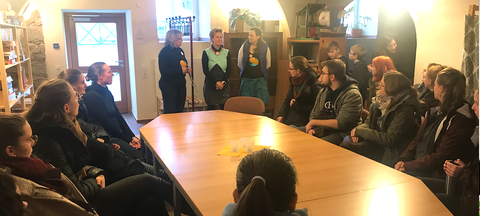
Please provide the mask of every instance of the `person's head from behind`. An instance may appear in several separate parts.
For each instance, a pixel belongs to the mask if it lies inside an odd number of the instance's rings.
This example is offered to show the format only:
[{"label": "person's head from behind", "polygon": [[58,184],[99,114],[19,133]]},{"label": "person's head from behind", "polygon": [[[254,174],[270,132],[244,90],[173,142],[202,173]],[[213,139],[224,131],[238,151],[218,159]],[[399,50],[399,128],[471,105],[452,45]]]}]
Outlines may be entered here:
[{"label": "person's head from behind", "polygon": [[291,59],[289,65],[289,72],[291,77],[294,78],[301,76],[303,74],[309,73],[310,71],[314,71],[308,63],[308,61],[305,57],[301,56],[296,56],[292,58]]},{"label": "person's head from behind", "polygon": [[358,60],[362,60],[365,55],[366,51],[364,47],[360,45],[353,45],[350,49],[349,55],[349,59],[354,61]]},{"label": "person's head from behind", "polygon": [[372,73],[372,81],[376,82],[380,81],[383,77],[383,74],[391,70],[397,71],[394,65],[392,60],[387,56],[377,56],[379,57],[375,57],[372,61],[372,64],[368,66],[369,71]]},{"label": "person's head from behind", "polygon": [[328,56],[332,59],[336,59],[340,57],[341,57],[340,50],[340,48],[337,42],[333,41],[328,44],[326,49]]},{"label": "person's head from behind", "polygon": [[73,130],[73,121],[78,113],[79,103],[80,96],[67,81],[60,79],[54,79],[41,84],[36,93],[34,102],[31,108],[26,112],[26,118],[30,123],[34,122],[37,123],[42,122],[46,124],[62,126]]},{"label": "person's head from behind", "polygon": [[7,170],[3,168],[0,168],[0,215],[5,216],[23,216],[28,205],[27,202],[21,200],[20,191],[14,180]]},{"label": "person's head from behind", "polygon": [[446,114],[452,109],[453,109],[455,105],[463,101],[465,97],[466,79],[464,75],[459,71],[451,67],[447,67],[440,72],[437,76],[434,87],[434,97],[441,102],[439,113]]},{"label": "person's head from behind", "polygon": [[183,33],[180,31],[176,29],[172,29],[168,31],[165,37],[165,46],[170,46],[173,48],[177,48],[181,47],[183,40]]},{"label": "person's head from behind", "polygon": [[326,86],[331,86],[333,82],[337,82],[342,83],[346,80],[346,76],[345,73],[346,67],[342,60],[336,59],[333,60],[330,60],[322,62],[322,69],[320,73],[320,77],[318,78],[318,82],[323,85]]},{"label": "person's head from behind", "polygon": [[0,140],[0,161],[7,158],[14,157],[30,157],[32,153],[33,149],[32,149],[38,139],[37,136],[33,135],[29,124],[22,116],[14,114],[0,114],[0,137],[3,137]]},{"label": "person's head from behind", "polygon": [[472,109],[475,113],[478,119],[479,117],[479,91],[478,87],[475,91],[474,98],[474,103],[471,108],[472,108]]},{"label": "person's head from behind", "polygon": [[218,47],[222,45],[223,43],[223,29],[221,28],[213,28],[210,32],[209,34],[211,42],[214,47]]},{"label": "person's head from behind", "polygon": [[77,92],[82,95],[84,95],[86,92],[86,88],[87,86],[85,82],[85,78],[83,74],[80,70],[76,69],[68,69],[63,71],[59,74],[58,78],[63,79],[70,83],[76,92]]},{"label": "person's head from behind", "polygon": [[412,86],[410,81],[406,76],[399,72],[395,71],[388,71],[388,72],[384,74],[380,84],[379,92],[381,96],[387,97],[390,96],[395,97],[404,91],[408,90],[408,94],[413,98],[417,98],[417,92]]},{"label": "person's head from behind", "polygon": [[446,68],[448,66],[438,65],[435,65],[428,67],[425,74],[424,82],[424,86],[432,90],[434,86],[436,78],[439,72]]},{"label": "person's head from behind", "polygon": [[249,43],[252,44],[257,44],[258,42],[263,40],[262,38],[263,34],[262,30],[260,28],[256,27],[252,27],[249,32],[248,39]]},{"label": "person's head from behind", "polygon": [[86,77],[87,81],[91,81],[97,83],[102,86],[104,87],[113,83],[113,73],[111,69],[106,63],[102,62],[97,62],[95,63],[94,63],[89,67],[88,72]]},{"label": "person's head from behind", "polygon": [[237,204],[234,215],[237,216],[262,216],[273,215],[273,211],[291,211],[295,210],[297,199],[296,189],[297,175],[295,167],[290,158],[280,151],[271,149],[263,149],[243,158],[238,167],[236,177],[237,188],[233,192],[234,199]]}]

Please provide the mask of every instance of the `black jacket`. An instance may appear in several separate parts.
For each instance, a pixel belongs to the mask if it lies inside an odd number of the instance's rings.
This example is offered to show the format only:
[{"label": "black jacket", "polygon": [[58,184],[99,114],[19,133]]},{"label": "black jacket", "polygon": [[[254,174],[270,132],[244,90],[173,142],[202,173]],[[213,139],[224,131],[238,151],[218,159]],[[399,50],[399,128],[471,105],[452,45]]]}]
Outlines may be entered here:
[{"label": "black jacket", "polygon": [[[100,186],[96,182],[96,176],[104,174],[103,170],[92,166],[87,166],[90,160],[89,150],[83,144],[70,130],[62,127],[30,122],[33,134],[39,136],[37,144],[33,148],[35,155],[47,162],[60,169],[64,175],[68,177],[75,185],[86,199],[90,201],[101,190]],[[81,177],[80,172],[84,167],[87,174],[87,177]]]},{"label": "black jacket", "polygon": [[131,130],[127,124],[125,120],[121,115],[115,103],[113,96],[106,86],[105,88],[94,82],[93,81],[91,86],[87,87],[86,93],[83,97],[84,102],[88,110],[89,123],[98,125],[104,128],[108,133],[114,137],[118,137],[128,143],[130,143],[135,135]]},{"label": "black jacket", "polygon": [[161,75],[161,79],[160,77],[159,83],[168,83],[175,86],[183,86],[186,84],[185,75],[182,71],[181,64],[180,66],[180,61],[185,61],[188,65],[183,49],[179,48],[175,48],[169,45],[168,45],[163,48],[158,55],[158,60],[159,68]]},{"label": "black jacket", "polygon": [[354,78],[358,83],[358,87],[360,92],[362,96],[363,101],[367,100],[369,96],[368,88],[369,86],[369,81],[371,77],[371,73],[368,71],[367,64],[362,60],[358,61],[360,62],[354,63],[354,67],[351,74],[352,78]]},{"label": "black jacket", "polygon": [[279,112],[278,116],[284,116],[283,123],[289,125],[301,126],[305,126],[309,121],[309,116],[312,109],[315,104],[316,97],[319,91],[320,91],[320,87],[317,82],[317,76],[312,72],[306,75],[309,77],[307,78],[302,91],[291,107],[290,102],[293,98],[294,100],[293,91],[294,86],[291,82],[291,77],[290,80],[290,87],[284,102]]}]

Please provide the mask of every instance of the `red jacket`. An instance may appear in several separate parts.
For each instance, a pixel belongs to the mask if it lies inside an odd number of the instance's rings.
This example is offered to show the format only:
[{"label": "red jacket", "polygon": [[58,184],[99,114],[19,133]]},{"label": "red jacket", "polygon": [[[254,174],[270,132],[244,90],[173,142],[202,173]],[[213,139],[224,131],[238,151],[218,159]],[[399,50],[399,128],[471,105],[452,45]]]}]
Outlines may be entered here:
[{"label": "red jacket", "polygon": [[475,118],[468,104],[466,103],[462,103],[455,106],[455,108],[447,114],[442,124],[439,124],[442,128],[436,136],[436,138],[433,152],[417,159],[415,159],[416,151],[419,141],[422,137],[429,118],[433,110],[429,110],[426,115],[425,120],[422,124],[416,136],[404,152],[400,155],[399,160],[404,162],[405,171],[411,171],[423,173],[428,177],[441,178],[445,178],[445,173],[443,169],[443,165],[446,160],[451,160],[460,159],[463,161],[470,161],[474,149],[474,145],[470,138],[473,134],[476,123]]}]

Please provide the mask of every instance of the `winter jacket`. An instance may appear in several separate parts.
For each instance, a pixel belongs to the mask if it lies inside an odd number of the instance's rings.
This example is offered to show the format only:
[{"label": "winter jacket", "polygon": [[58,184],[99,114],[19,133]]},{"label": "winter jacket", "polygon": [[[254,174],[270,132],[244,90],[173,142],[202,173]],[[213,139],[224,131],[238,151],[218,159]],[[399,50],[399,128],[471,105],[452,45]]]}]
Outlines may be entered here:
[{"label": "winter jacket", "polygon": [[294,99],[293,92],[295,87],[292,83],[290,77],[290,86],[287,95],[278,115],[283,117],[283,123],[287,125],[304,126],[309,122],[309,116],[312,109],[315,104],[315,100],[317,95],[320,90],[320,86],[317,82],[317,77],[312,71],[306,75],[307,77],[299,96],[295,100],[291,107],[289,102]]},{"label": "winter jacket", "polygon": [[453,109],[446,115],[436,130],[432,130],[436,132],[435,137],[433,152],[422,157],[415,159],[417,148],[420,144],[420,141],[425,132],[425,129],[430,118],[436,111],[435,107],[433,108],[427,104],[428,110],[425,118],[416,136],[401,155],[398,161],[403,161],[405,171],[413,171],[421,174],[423,176],[445,179],[445,173],[443,169],[443,165],[446,160],[451,160],[460,159],[463,161],[469,161],[471,158],[471,153],[474,149],[474,146],[470,138],[474,132],[474,130],[476,123],[476,119],[469,106],[466,102],[462,102],[455,105]]},{"label": "winter jacket", "polygon": [[174,47],[168,45],[163,48],[158,55],[158,60],[159,68],[161,75],[161,79],[160,77],[159,83],[168,83],[175,86],[185,86],[186,83],[185,76],[182,71],[182,67],[179,61],[183,61],[188,64],[188,62],[185,56],[183,49]]},{"label": "winter jacket", "polygon": [[369,94],[368,90],[369,86],[369,79],[371,78],[371,74],[368,70],[367,65],[364,60],[360,60],[359,62],[354,63],[354,67],[351,73],[352,78],[354,78],[358,83],[358,87],[360,92],[362,96],[362,101],[368,100]]},{"label": "winter jacket", "polygon": [[[38,142],[33,148],[34,154],[45,161],[60,169],[64,175],[68,177],[75,185],[86,199],[90,201],[98,192],[101,188],[96,182],[96,177],[104,174],[104,170],[91,166],[87,166],[90,160],[90,155],[86,146],[68,129],[58,126],[44,125],[46,124],[30,122],[33,134],[38,135]],[[82,169],[85,169],[86,175],[85,177],[81,176]]]},{"label": "winter jacket", "polygon": [[479,193],[479,186],[478,188],[479,180],[478,176],[479,174],[479,156],[478,154],[479,150],[478,141],[479,143],[478,136],[478,126],[475,130],[476,136],[472,136],[472,141],[476,142],[476,146],[472,156],[472,160],[468,163],[466,163],[466,167],[457,174],[457,180],[461,182],[464,186],[464,190],[462,196],[460,208],[460,215],[476,215],[477,211],[477,196]]},{"label": "winter jacket", "polygon": [[22,199],[28,203],[28,207],[26,210],[26,215],[47,216],[62,216],[66,215],[73,216],[87,216],[98,215],[94,212],[87,212],[86,210],[70,200],[71,199],[87,202],[80,192],[76,187],[66,176],[62,174],[61,180],[67,184],[68,192],[65,197],[56,192],[51,189],[24,178],[13,176],[16,184],[19,188]]},{"label": "winter jacket", "polygon": [[[362,138],[368,141],[374,142],[379,148],[383,148],[384,152],[382,160],[382,163],[395,162],[398,160],[398,156],[403,152],[415,136],[418,126],[415,121],[416,112],[418,112],[420,105],[420,103],[417,98],[413,98],[409,95],[404,95],[398,102],[387,108],[383,116],[378,104],[375,103],[371,105],[370,112],[365,122],[357,127],[355,132],[355,136]],[[379,128],[378,122],[381,117],[381,122],[382,128]]]},{"label": "winter jacket", "polygon": [[93,82],[91,86],[87,87],[86,93],[83,97],[84,102],[88,110],[89,121],[87,122],[103,127],[112,137],[117,137],[123,140],[127,143],[130,143],[135,135],[131,130],[125,120],[121,115],[116,105],[112,94],[107,87],[103,87],[95,82]]},{"label": "winter jacket", "polygon": [[[361,123],[362,98],[357,86],[357,81],[347,76],[346,81],[340,86],[347,85],[340,93],[335,101],[334,106],[334,112],[337,118],[335,118],[338,122],[338,131],[345,132],[349,132]],[[310,114],[309,120],[317,119],[320,117],[321,113],[325,108],[325,102],[328,92],[328,87],[324,87],[318,92],[316,99],[315,104]]]}]

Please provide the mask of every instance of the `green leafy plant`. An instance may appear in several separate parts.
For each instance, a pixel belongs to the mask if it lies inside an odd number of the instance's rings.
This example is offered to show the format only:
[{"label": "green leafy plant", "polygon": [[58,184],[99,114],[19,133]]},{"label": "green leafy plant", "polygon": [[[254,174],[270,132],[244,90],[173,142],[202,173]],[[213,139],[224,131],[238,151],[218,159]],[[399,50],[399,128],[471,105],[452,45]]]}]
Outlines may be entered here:
[{"label": "green leafy plant", "polygon": [[232,28],[236,27],[235,26],[235,20],[238,19],[243,19],[247,24],[251,26],[255,26],[262,22],[263,20],[261,15],[259,14],[261,13],[254,13],[249,10],[250,9],[240,8],[233,8],[229,13],[230,17],[228,17],[232,20],[231,27]]},{"label": "green leafy plant", "polygon": [[[369,25],[368,24],[372,19],[368,16],[365,13],[365,16],[359,16],[356,20],[355,18],[351,24],[351,27],[354,29],[359,29],[361,25],[364,29],[365,28]],[[345,18],[347,18],[351,16],[354,16],[354,7],[352,7],[348,9],[345,14]]]}]

